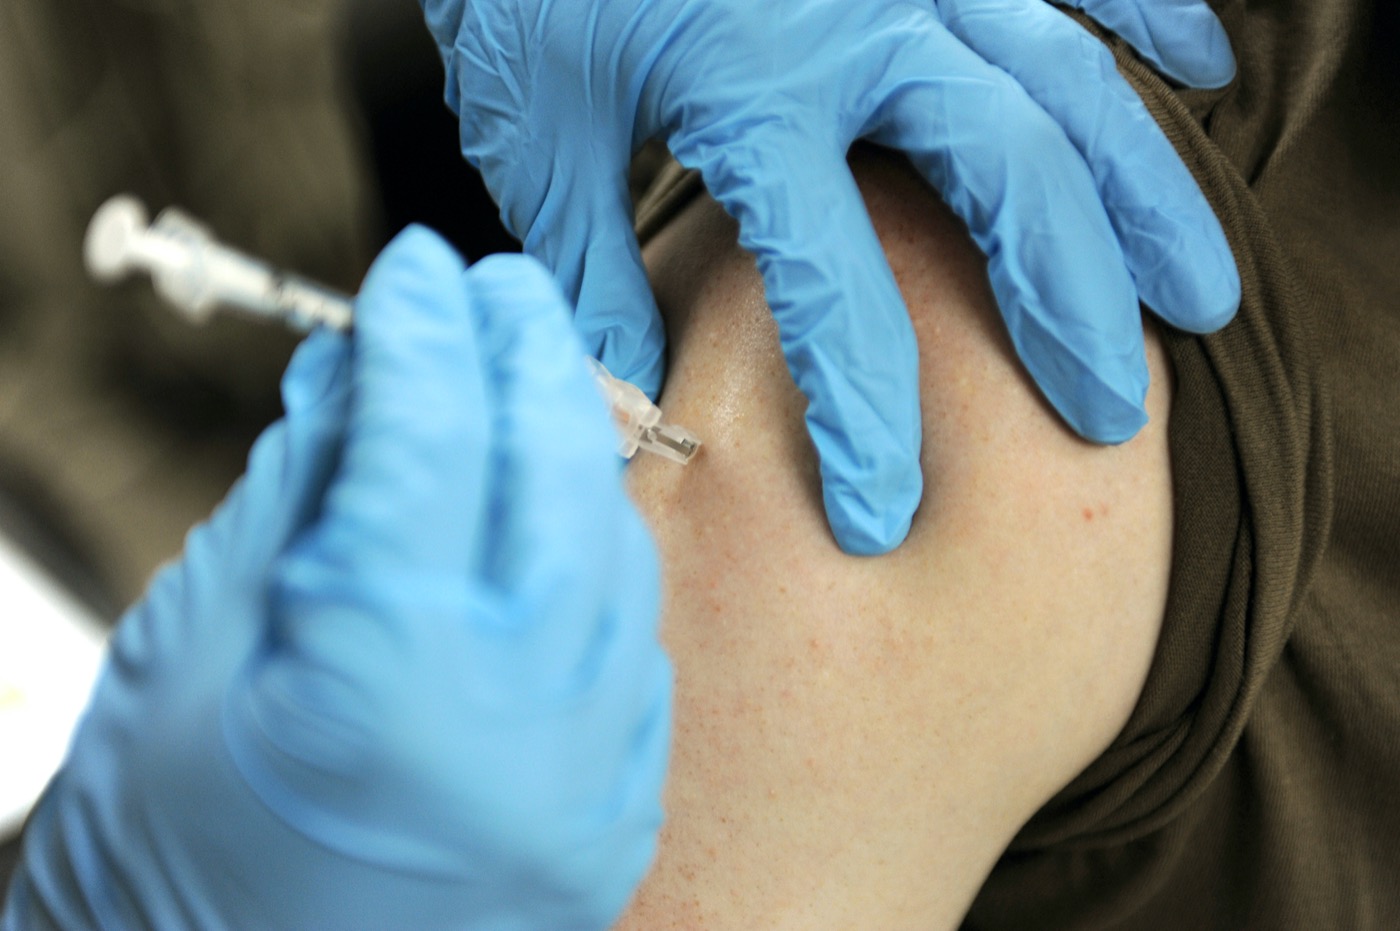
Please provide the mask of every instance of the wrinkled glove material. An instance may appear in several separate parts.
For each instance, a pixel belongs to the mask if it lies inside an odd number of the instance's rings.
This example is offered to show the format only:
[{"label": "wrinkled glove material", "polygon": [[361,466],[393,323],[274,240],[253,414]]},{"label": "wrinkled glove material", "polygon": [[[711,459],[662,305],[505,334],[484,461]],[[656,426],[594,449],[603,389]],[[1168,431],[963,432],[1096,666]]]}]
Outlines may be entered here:
[{"label": "wrinkled glove material", "polygon": [[[1219,326],[1239,303],[1233,259],[1206,202],[1166,140],[1097,57],[1081,57],[1055,81],[1065,44],[1084,31],[1041,1],[983,3],[1001,44],[968,40],[932,0],[769,0],[420,0],[447,69],[447,101],[460,118],[462,151],[481,172],[510,229],[553,271],[572,301],[588,347],[614,372],[655,395],[664,379],[664,334],[632,233],[626,171],[638,143],[662,137],[680,162],[701,172],[709,190],[739,222],[741,243],[756,256],[790,370],[809,402],[806,420],[820,459],[826,511],[837,542],[851,553],[882,553],[902,541],[921,495],[918,353],[910,320],[844,158],[859,137],[904,152],[961,218],[987,256],[989,276],[1014,346],[1047,399],[1077,432],[1100,443],[1125,441],[1142,426],[1147,378],[1138,298],[1169,323],[1195,330]],[[1173,0],[1157,9],[1147,0],[1085,0],[1085,6],[1186,79],[1212,83],[1227,79],[1234,66],[1219,23],[1200,0]],[[1027,3],[1055,21],[1049,42],[1009,42]]]}]

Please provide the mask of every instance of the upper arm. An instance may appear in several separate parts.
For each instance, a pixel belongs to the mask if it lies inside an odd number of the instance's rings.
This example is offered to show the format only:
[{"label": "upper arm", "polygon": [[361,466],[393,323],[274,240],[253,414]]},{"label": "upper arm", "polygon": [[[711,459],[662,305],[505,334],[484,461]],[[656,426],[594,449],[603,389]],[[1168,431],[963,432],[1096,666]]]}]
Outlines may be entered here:
[{"label": "upper arm", "polygon": [[857,175],[920,339],[925,494],[906,544],[885,558],[848,557],[837,548],[825,523],[814,453],[803,429],[804,402],[786,371],[753,262],[737,248],[732,223],[708,200],[693,205],[648,247],[649,263],[673,354],[663,407],[707,443],[691,466],[640,461],[632,467],[631,490],[656,533],[665,571],[663,636],[676,668],[675,740],[659,860],[623,921],[622,928],[953,927],[1016,829],[1107,746],[1128,718],[1148,672],[1165,602],[1171,543],[1170,477],[1165,430],[1168,399],[1166,361],[1149,338],[1151,422],[1135,440],[1116,448],[1095,447],[1074,437],[1046,407],[1014,358],[987,286],[981,257],[957,221],[896,159],[858,158]]}]

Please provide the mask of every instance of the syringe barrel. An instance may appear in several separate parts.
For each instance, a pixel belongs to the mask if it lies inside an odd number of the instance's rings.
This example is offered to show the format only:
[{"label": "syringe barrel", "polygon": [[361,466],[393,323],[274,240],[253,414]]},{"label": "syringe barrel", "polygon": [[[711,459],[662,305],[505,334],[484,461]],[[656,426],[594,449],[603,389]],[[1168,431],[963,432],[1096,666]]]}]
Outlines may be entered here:
[{"label": "syringe barrel", "polygon": [[216,306],[224,306],[257,316],[278,320],[305,332],[320,322],[344,331],[353,322],[350,298],[301,277],[282,273],[267,263],[244,254],[217,241],[204,226],[176,209],[164,211],[157,219],[146,237],[151,244],[164,244],[177,248],[162,251],[183,252],[183,260],[151,263],[152,278],[161,294],[196,319],[205,319]]},{"label": "syringe barrel", "polygon": [[269,305],[268,297],[273,289],[274,273],[270,266],[229,249],[206,242],[188,242],[185,262],[154,269],[152,275],[156,288],[167,299],[198,319],[206,318],[216,306],[225,305],[260,315],[273,316],[275,307]]}]

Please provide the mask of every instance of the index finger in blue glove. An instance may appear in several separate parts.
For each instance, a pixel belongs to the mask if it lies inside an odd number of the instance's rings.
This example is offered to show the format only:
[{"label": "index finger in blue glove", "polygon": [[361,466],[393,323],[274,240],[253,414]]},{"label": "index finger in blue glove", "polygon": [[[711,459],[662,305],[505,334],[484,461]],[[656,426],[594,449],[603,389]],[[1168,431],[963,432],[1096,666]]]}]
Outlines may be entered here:
[{"label": "index finger in blue glove", "polygon": [[[588,48],[604,11],[579,17],[566,28],[581,33],[568,41],[548,32],[552,42],[528,31],[543,28],[529,17],[554,15],[546,9],[527,14],[525,3],[483,2],[470,6],[471,23],[463,25],[469,8],[460,1],[423,0],[424,13],[446,65],[446,101],[458,116],[461,154],[480,171],[508,229],[521,239],[525,252],[545,263],[575,310],[575,322],[589,353],[600,359],[615,376],[628,380],[654,399],[660,390],[664,365],[664,331],[643,267],[635,235],[628,177],[633,140],[629,122],[608,120],[604,110],[582,128],[577,119],[621,91],[611,85],[627,77],[611,59],[592,68],[591,78],[604,88],[593,87],[588,76],[577,76],[597,99],[580,99],[575,88],[533,88],[529,82],[540,78],[532,64],[534,56],[559,56],[536,46],[579,43]],[[627,12],[624,4],[609,4],[608,10]]]},{"label": "index finger in blue glove", "polygon": [[755,255],[789,369],[809,403],[805,419],[819,457],[826,514],[839,546],[849,554],[880,554],[903,542],[922,494],[921,439],[917,345],[909,316],[846,162],[844,148],[832,140],[813,140],[784,132],[753,131],[738,142],[706,146],[701,138],[671,140],[677,159],[701,171],[707,188],[740,224],[740,244]]},{"label": "index finger in blue glove", "polygon": [[1144,303],[1173,326],[1193,332],[1211,332],[1227,323],[1239,305],[1240,285],[1233,258],[1219,223],[1189,172],[1133,90],[1116,71],[1111,53],[1076,23],[1039,0],[940,0],[940,13],[949,29],[986,59],[1007,70],[1062,127],[1090,167]]},{"label": "index finger in blue glove", "polygon": [[409,227],[388,246],[372,268],[356,303],[351,406],[344,455],[326,501],[322,544],[355,567],[459,575],[479,557],[477,528],[484,504],[487,452],[490,442],[490,410],[461,258],[441,238],[421,227]]},{"label": "index finger in blue glove", "polygon": [[1235,63],[1228,37],[1221,23],[1204,0],[1062,0],[1066,5],[1082,10],[1102,25],[1121,36],[1160,71],[1187,86],[1208,89],[1222,87],[1234,79]]},{"label": "index finger in blue glove", "polygon": [[884,102],[867,129],[872,140],[905,153],[966,225],[988,260],[989,278],[1014,347],[1049,402],[1081,436],[1100,442],[1121,442],[1133,436],[1146,420],[1142,405],[1148,382],[1137,296],[1116,237],[1084,161],[1059,126],[1004,72],[990,65],[946,31],[932,31],[921,46],[905,45],[887,75]]}]

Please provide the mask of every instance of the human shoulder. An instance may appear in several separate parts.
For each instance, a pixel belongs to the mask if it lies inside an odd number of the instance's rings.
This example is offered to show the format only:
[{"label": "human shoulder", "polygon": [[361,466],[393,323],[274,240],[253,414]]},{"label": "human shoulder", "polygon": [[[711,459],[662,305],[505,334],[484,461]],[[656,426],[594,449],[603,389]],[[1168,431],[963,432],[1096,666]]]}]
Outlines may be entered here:
[{"label": "human shoulder", "polygon": [[921,357],[925,493],[907,543],[888,556],[867,560],[841,554],[825,525],[815,460],[801,420],[805,404],[786,372],[752,261],[734,245],[734,227],[712,203],[698,202],[658,237],[648,255],[671,341],[671,372],[662,406],[707,441],[702,457],[683,470],[638,462],[631,487],[656,533],[666,572],[664,636],[677,670],[675,741],[661,856],[622,927],[953,927],[1012,835],[1040,806],[1106,748],[1128,718],[1148,672],[1165,603],[1171,544],[1171,489],[1165,432],[1168,372],[1160,350],[1149,340],[1153,382],[1147,429],[1122,447],[1095,447],[1076,438],[1048,410],[1014,358],[985,280],[981,257],[956,220],[898,163],[882,156],[856,162],[857,178],[911,312]]}]

